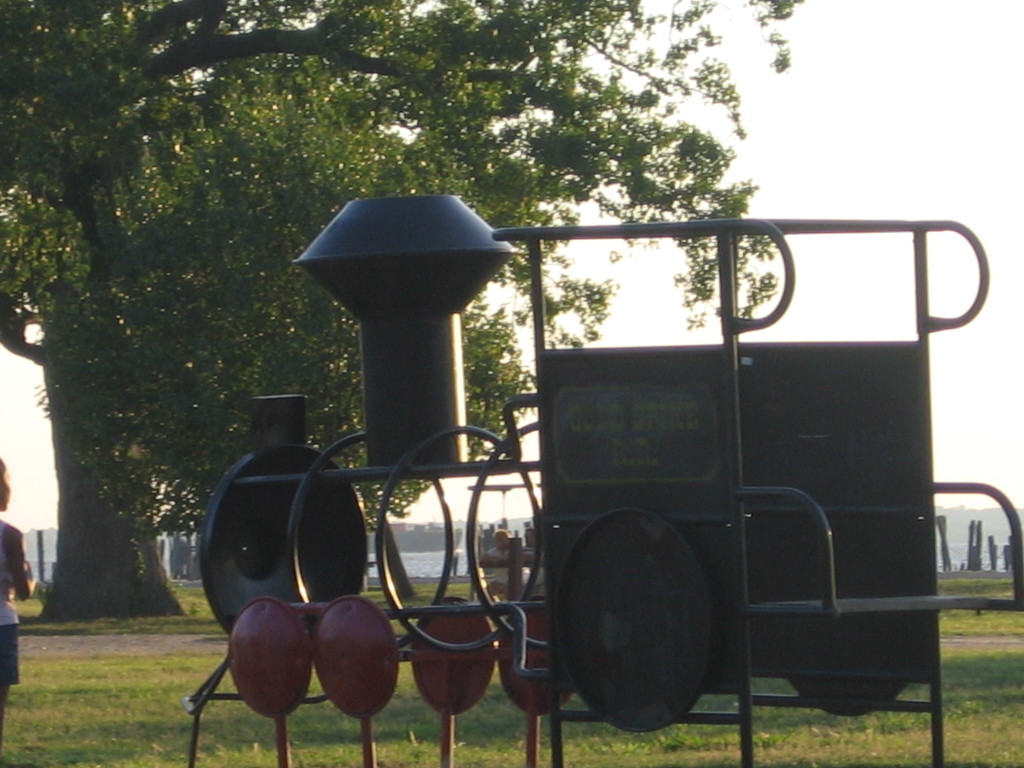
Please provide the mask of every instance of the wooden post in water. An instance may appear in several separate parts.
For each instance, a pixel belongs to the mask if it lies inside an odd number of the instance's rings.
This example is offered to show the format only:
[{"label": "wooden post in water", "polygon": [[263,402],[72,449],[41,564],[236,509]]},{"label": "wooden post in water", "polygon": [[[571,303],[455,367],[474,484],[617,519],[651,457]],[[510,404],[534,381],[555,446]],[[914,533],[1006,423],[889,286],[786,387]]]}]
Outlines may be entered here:
[{"label": "wooden post in water", "polygon": [[948,572],[952,570],[951,560],[947,535],[947,518],[943,515],[936,516],[936,524],[940,539],[941,567],[943,572]]},{"label": "wooden post in water", "polygon": [[988,543],[990,566],[990,571],[998,571],[998,551],[994,535],[990,535],[988,538]]},{"label": "wooden post in water", "polygon": [[37,574],[37,579],[42,582],[46,582],[45,557],[44,537],[43,530],[36,530],[37,551],[38,565]]},{"label": "wooden post in water", "polygon": [[982,521],[970,521],[967,563],[967,571],[978,571],[982,570],[982,548],[983,530]]},{"label": "wooden post in water", "polygon": [[969,524],[966,561],[966,570],[972,570],[972,563],[975,532],[975,521],[971,520]]}]

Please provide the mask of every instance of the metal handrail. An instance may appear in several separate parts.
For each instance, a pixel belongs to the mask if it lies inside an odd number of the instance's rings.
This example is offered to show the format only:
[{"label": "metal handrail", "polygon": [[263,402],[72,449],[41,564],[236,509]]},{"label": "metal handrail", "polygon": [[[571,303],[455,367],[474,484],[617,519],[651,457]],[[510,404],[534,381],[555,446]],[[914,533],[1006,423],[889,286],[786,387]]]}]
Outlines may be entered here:
[{"label": "metal handrail", "polygon": [[743,333],[766,328],[778,322],[790,306],[795,288],[795,268],[793,255],[784,235],[771,220],[753,219],[738,219],[696,220],[681,222],[631,223],[616,225],[570,226],[509,228],[495,230],[493,236],[496,241],[525,241],[531,244],[531,254],[536,252],[537,243],[544,241],[595,239],[613,239],[626,240],[660,238],[685,239],[726,235],[757,235],[769,237],[778,250],[783,264],[782,292],[774,309],[766,317],[753,319],[735,316],[728,319],[733,333]]},{"label": "metal handrail", "polygon": [[934,483],[933,488],[934,494],[969,495],[984,495],[998,503],[1005,515],[1011,531],[1010,544],[1010,556],[1014,595],[1013,603],[1016,610],[1024,610],[1024,542],[1022,542],[1022,526],[1019,513],[1005,494],[993,486],[977,483]]},{"label": "metal handrail", "polygon": [[991,280],[989,263],[984,247],[975,233],[962,223],[946,220],[915,221],[893,220],[821,220],[781,219],[771,221],[783,234],[881,234],[904,233],[925,237],[928,233],[949,232],[960,235],[970,246],[974,254],[978,269],[978,287],[974,298],[968,309],[958,317],[937,317],[929,315],[926,319],[926,332],[938,332],[963,327],[975,319],[981,311],[987,299]]},{"label": "metal handrail", "polygon": [[[570,226],[506,228],[495,230],[493,237],[500,241],[529,241],[532,245],[544,241],[595,239],[699,238],[727,234],[766,235],[778,247],[784,267],[783,291],[775,308],[765,317],[754,320],[736,317],[729,320],[736,334],[766,328],[778,321],[787,310],[795,287],[795,273],[790,248],[785,239],[787,235],[825,234],[882,234],[905,233],[924,238],[928,233],[949,232],[960,235],[971,246],[978,268],[978,285],[974,298],[966,311],[957,317],[940,317],[929,315],[925,318],[923,331],[929,333],[960,328],[974,320],[985,306],[991,279],[988,260],[984,247],[974,232],[959,222],[944,220],[920,221],[896,220],[759,219],[722,219],[679,222],[634,223],[615,225]],[[919,295],[918,304],[926,298]]]},{"label": "metal handrail", "polygon": [[810,495],[799,489],[787,487],[742,487],[737,489],[736,494],[741,499],[780,497],[788,498],[797,501],[810,515],[819,533],[818,547],[823,560],[819,577],[821,581],[820,587],[822,610],[829,615],[838,616],[840,612],[838,607],[833,532],[831,524],[821,505]]}]

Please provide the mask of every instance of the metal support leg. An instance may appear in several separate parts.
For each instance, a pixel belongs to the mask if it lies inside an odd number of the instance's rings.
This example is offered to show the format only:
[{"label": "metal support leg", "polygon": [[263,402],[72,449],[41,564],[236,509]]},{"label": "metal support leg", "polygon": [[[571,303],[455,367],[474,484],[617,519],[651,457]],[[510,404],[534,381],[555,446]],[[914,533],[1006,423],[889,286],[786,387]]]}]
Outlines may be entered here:
[{"label": "metal support leg", "polygon": [[230,659],[225,658],[221,663],[193,695],[183,698],[182,704],[186,712],[193,716],[193,721],[189,752],[189,768],[195,768],[196,763],[202,711],[206,703],[214,694],[229,667]]},{"label": "metal support leg", "polygon": [[930,684],[930,708],[932,763],[933,768],[944,768],[944,722],[941,662],[941,651],[937,648],[935,652],[935,663]]},{"label": "metal support leg", "polygon": [[560,704],[556,703],[549,717],[550,720],[549,727],[551,743],[551,756],[552,768],[564,768],[562,721],[559,712],[560,708]]}]

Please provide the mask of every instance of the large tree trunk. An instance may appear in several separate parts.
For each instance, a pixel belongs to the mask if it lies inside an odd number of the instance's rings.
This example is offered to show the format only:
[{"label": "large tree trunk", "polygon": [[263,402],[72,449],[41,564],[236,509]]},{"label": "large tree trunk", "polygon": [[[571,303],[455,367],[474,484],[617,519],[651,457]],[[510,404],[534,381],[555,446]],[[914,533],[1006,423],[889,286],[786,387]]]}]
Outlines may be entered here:
[{"label": "large tree trunk", "polygon": [[45,604],[43,617],[50,620],[80,620],[107,617],[130,617],[181,614],[181,609],[171,591],[153,539],[140,533],[138,524],[120,514],[101,498],[66,437],[63,427],[59,397],[53,397],[51,389],[50,411],[59,494],[58,513],[59,536],[53,586]]}]

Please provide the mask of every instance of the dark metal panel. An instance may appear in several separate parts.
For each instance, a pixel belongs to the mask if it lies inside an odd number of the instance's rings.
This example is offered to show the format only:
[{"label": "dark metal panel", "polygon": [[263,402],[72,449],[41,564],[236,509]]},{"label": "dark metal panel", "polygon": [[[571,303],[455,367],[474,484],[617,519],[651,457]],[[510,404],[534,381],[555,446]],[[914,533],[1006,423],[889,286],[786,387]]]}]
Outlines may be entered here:
[{"label": "dark metal panel", "polygon": [[545,487],[545,513],[550,520],[579,517],[591,518],[614,507],[634,505],[642,498],[644,507],[680,519],[721,519],[728,508],[728,481],[720,472],[722,433],[719,354],[712,348],[695,348],[549,351],[543,355],[539,366]]},{"label": "dark metal panel", "polygon": [[[915,343],[879,344],[801,344],[744,346],[741,355],[741,409],[745,479],[749,484],[793,486],[808,492],[823,505],[834,533],[837,596],[841,598],[878,598],[933,594],[936,588],[934,528],[926,358],[922,345]],[[794,677],[801,681],[827,679],[827,688],[863,697],[864,687],[848,681],[926,678],[937,662],[928,652],[937,642],[937,620],[933,612],[889,612],[843,616],[839,618],[758,616],[752,622],[753,663],[758,673]],[[816,538],[819,534],[806,513],[779,502],[748,505],[747,530],[750,602],[819,599]],[[900,684],[880,684],[866,688],[883,698],[898,693]],[[823,694],[821,687],[812,683],[813,695]]]},{"label": "dark metal panel", "polygon": [[746,485],[786,485],[802,489],[824,506],[889,506],[930,504],[931,484],[931,442],[928,407],[928,375],[923,344],[910,343],[743,345],[740,366],[744,475]]},{"label": "dark metal panel", "polygon": [[[713,645],[704,682],[707,687],[727,687],[735,680],[738,594],[735,539],[731,526],[731,480],[723,469],[723,429],[722,348],[690,347],[653,349],[559,350],[546,352],[540,359],[541,430],[548,590],[557,595],[564,563],[585,525],[615,509],[640,507],[669,521],[684,538],[702,570],[713,604],[726,607],[714,613]],[[563,652],[571,652],[553,627],[554,665],[559,686],[568,684]],[[645,587],[654,594],[663,587],[656,580]]]}]

